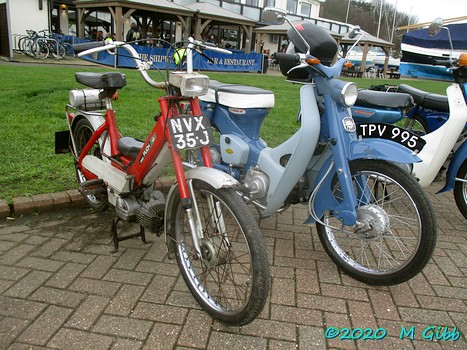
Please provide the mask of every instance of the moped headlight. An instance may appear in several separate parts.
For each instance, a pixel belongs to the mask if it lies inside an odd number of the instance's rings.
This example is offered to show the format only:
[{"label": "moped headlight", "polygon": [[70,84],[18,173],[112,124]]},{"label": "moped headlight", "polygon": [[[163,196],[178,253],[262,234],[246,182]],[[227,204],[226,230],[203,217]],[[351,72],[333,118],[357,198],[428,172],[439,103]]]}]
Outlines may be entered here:
[{"label": "moped headlight", "polygon": [[182,72],[180,73],[176,72],[172,72],[169,77],[169,82],[170,84],[179,88],[182,96],[190,97],[201,96],[206,94],[208,90],[209,80],[208,76],[196,73],[186,73]]},{"label": "moped headlight", "polygon": [[358,89],[355,83],[348,82],[350,83],[345,84],[341,91],[340,99],[342,103],[345,107],[350,107],[354,105],[357,99],[358,93]]}]

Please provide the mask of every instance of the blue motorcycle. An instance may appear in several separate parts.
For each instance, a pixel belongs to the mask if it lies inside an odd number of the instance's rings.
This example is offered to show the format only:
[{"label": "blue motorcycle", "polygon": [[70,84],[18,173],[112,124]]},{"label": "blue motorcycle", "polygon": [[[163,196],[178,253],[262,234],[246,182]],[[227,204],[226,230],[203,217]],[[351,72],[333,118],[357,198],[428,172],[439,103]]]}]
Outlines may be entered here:
[{"label": "blue motorcycle", "polygon": [[[316,224],[319,237],[327,254],[345,272],[357,280],[374,285],[390,285],[407,281],[420,272],[430,259],[435,246],[437,230],[433,209],[427,197],[415,179],[405,170],[403,165],[419,162],[419,157],[410,149],[419,150],[425,144],[415,135],[406,138],[403,130],[395,126],[384,126],[379,131],[389,139],[358,137],[356,125],[350,113],[350,107],[355,103],[358,91],[355,84],[337,79],[346,61],[342,59],[333,65],[331,63],[337,51],[336,41],[323,29],[308,22],[292,25],[283,10],[266,7],[263,11],[263,22],[281,24],[287,21],[291,27],[288,32],[292,49],[298,53],[285,53],[277,56],[281,70],[289,80],[303,84],[300,90],[300,128],[296,133],[277,147],[270,148],[260,136],[261,125],[275,101],[272,91],[241,85],[234,85],[211,81],[208,93],[200,98],[201,111],[209,118],[212,126],[219,134],[219,140],[211,149],[215,167],[233,176],[242,184],[236,190],[245,201],[255,206],[262,218],[286,210],[290,205],[301,203],[308,207],[309,217],[304,224]],[[200,157],[194,154],[188,161],[200,163]]]}]

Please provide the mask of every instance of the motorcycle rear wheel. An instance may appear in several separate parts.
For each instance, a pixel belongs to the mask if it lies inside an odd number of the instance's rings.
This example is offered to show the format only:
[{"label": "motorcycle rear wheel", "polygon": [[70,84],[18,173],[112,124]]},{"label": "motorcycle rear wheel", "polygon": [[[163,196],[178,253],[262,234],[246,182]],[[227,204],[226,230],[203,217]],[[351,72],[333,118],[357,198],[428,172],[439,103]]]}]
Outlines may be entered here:
[{"label": "motorcycle rear wheel", "polygon": [[[357,160],[350,163],[352,179],[357,196],[358,205],[357,210],[359,221],[368,223],[368,227],[359,230],[348,226],[344,227],[330,212],[326,213],[322,220],[328,226],[318,223],[317,227],[320,240],[326,252],[339,268],[352,277],[369,285],[393,285],[407,281],[419,273],[429,261],[435,248],[437,229],[434,211],[426,195],[413,177],[397,166],[388,162],[372,160]],[[338,181],[335,181],[333,191],[337,200],[341,201]]]},{"label": "motorcycle rear wheel", "polygon": [[457,174],[455,177],[465,181],[455,181],[454,194],[455,200],[458,208],[467,221],[467,181],[467,166],[467,161],[464,161]]},{"label": "motorcycle rear wheel", "polygon": [[[84,147],[87,143],[91,137],[94,132],[94,128],[88,120],[83,118],[78,121],[75,126],[73,130],[73,134],[78,154],[79,155]],[[85,199],[89,206],[95,210],[95,211],[100,212],[107,210],[109,206],[108,202],[105,200],[104,196],[94,195],[84,195]],[[96,143],[89,153],[99,158],[102,158],[101,151],[98,143]],[[87,179],[84,175],[77,167],[76,172],[78,183],[79,184],[89,179]]]},{"label": "motorcycle rear wheel", "polygon": [[203,309],[212,317],[226,324],[240,326],[251,322],[261,313],[269,293],[269,269],[266,251],[259,228],[247,206],[232,189],[215,189],[203,181],[193,180],[192,185],[194,196],[192,196],[193,207],[198,206],[200,221],[196,220],[195,209],[193,215],[203,235],[200,246],[201,258],[197,255],[191,232],[188,224],[187,215],[178,194],[174,194],[176,198],[171,215],[165,220],[169,220],[168,238],[174,246],[176,259],[182,275],[191,293]]}]

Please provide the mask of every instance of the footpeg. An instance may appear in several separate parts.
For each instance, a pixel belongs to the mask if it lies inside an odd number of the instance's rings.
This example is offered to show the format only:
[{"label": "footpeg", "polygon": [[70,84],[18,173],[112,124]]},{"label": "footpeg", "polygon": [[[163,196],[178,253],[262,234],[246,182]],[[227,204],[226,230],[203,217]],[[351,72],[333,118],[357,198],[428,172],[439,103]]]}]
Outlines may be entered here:
[{"label": "footpeg", "polygon": [[79,192],[83,194],[84,195],[94,195],[107,192],[106,191],[106,186],[105,182],[101,179],[94,179],[90,180],[84,181],[79,185]]}]

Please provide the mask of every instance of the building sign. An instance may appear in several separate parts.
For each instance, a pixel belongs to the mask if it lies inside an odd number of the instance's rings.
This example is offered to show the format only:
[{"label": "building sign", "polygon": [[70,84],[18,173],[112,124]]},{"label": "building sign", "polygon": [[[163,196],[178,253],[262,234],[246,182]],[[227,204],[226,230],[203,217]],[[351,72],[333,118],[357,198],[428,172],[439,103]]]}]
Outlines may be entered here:
[{"label": "building sign", "polygon": [[[195,52],[193,55],[193,69],[207,71],[226,71],[249,72],[258,72],[262,71],[263,55],[258,53],[251,53],[247,54],[242,51],[234,50],[232,54],[224,54],[211,51],[205,51],[206,55],[212,59],[210,60]],[[143,61],[149,60],[153,62],[153,67],[160,69],[165,69],[168,63],[170,69],[175,70],[176,66],[173,60],[173,49],[159,48],[150,47],[139,45],[134,46]],[[124,49],[119,49],[118,54],[113,55],[106,51],[93,55],[84,56],[83,59],[101,64],[118,67],[135,68],[134,60],[126,55]]]}]

